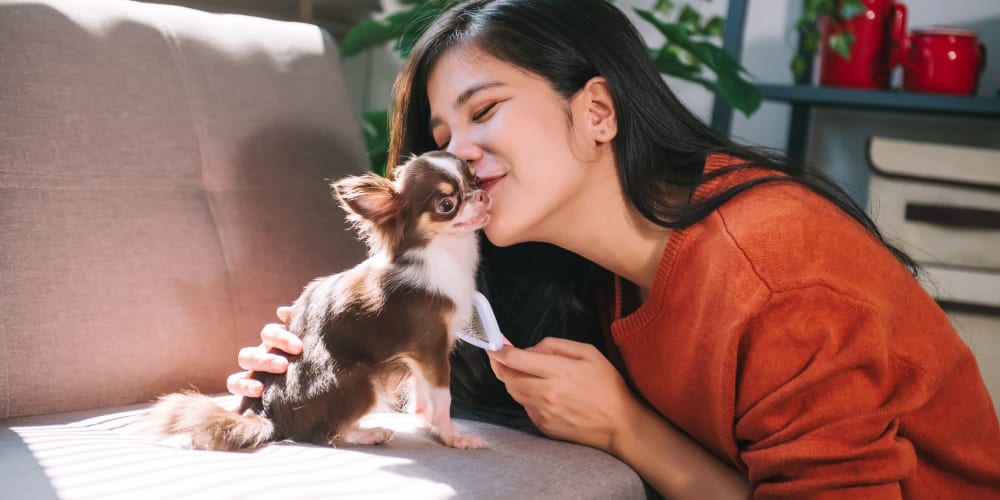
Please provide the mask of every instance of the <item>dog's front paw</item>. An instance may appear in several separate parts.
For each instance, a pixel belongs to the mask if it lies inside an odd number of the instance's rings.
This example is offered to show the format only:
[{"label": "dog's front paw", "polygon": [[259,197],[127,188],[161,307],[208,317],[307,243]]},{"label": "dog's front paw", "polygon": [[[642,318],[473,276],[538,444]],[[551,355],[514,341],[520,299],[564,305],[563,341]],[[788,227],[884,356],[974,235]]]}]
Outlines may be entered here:
[{"label": "dog's front paw", "polygon": [[487,442],[477,436],[470,434],[463,434],[455,433],[449,436],[439,436],[446,446],[458,449],[478,449],[487,447]]}]

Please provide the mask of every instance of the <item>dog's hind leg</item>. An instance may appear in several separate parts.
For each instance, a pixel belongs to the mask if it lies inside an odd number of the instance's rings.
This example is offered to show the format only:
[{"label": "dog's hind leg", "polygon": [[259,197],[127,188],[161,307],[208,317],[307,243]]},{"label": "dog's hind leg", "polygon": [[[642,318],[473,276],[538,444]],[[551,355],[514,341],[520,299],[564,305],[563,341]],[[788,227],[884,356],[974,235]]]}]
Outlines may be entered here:
[{"label": "dog's hind leg", "polygon": [[370,376],[355,375],[350,377],[342,377],[338,382],[338,390],[330,393],[331,399],[328,403],[330,408],[329,431],[325,439],[326,443],[331,445],[341,442],[351,444],[370,445],[381,444],[389,440],[393,434],[391,430],[379,427],[373,428],[360,428],[358,424],[359,420],[373,409],[377,401],[377,390]]},{"label": "dog's hind leg", "polygon": [[370,428],[363,428],[355,426],[355,427],[344,432],[343,436],[339,441],[350,444],[367,445],[375,445],[382,444],[388,441],[392,438],[393,434],[392,430],[380,427]]}]

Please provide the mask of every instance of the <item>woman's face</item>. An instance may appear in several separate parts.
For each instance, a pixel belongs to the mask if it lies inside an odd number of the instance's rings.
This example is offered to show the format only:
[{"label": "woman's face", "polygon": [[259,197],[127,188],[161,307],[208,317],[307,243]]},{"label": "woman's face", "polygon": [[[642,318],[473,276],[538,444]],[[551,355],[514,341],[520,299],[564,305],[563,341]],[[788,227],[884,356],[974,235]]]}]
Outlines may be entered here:
[{"label": "woman's face", "polygon": [[471,45],[452,47],[442,55],[432,69],[428,83],[428,95],[431,111],[430,125],[435,142],[439,147],[468,161],[483,187],[492,197],[491,221],[484,229],[493,244],[504,246],[526,241],[556,241],[559,231],[573,231],[572,215],[586,200],[577,195],[586,179],[587,146],[581,134],[572,133],[579,125],[570,126],[571,117],[582,114],[573,110],[572,99],[568,102],[552,89],[546,80],[493,57]]}]

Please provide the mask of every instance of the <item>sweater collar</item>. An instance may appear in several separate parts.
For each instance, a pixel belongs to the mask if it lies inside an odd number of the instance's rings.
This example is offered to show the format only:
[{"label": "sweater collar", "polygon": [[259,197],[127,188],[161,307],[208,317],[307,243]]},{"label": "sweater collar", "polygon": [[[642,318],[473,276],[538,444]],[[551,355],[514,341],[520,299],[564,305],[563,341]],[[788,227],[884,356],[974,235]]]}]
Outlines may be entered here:
[{"label": "sweater collar", "polygon": [[[660,260],[649,295],[643,303],[633,312],[625,316],[623,296],[624,287],[635,287],[620,276],[614,275],[614,299],[615,309],[611,330],[615,343],[620,343],[633,332],[639,331],[659,314],[668,291],[670,278],[679,252],[683,246],[686,239],[694,226],[672,230]],[[697,203],[703,201],[719,188],[731,182],[725,174],[700,184],[692,195],[692,202]],[[745,161],[720,153],[713,153],[707,157],[703,173],[708,174],[726,167],[738,164]]]}]

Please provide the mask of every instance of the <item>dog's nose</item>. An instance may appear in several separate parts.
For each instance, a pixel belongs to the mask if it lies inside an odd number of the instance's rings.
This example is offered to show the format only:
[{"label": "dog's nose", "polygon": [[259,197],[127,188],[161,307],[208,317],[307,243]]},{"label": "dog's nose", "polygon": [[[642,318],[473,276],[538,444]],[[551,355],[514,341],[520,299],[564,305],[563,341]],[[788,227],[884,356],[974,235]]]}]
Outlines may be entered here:
[{"label": "dog's nose", "polygon": [[484,190],[479,189],[473,192],[469,195],[469,199],[473,202],[486,204],[488,209],[492,202],[490,195]]}]

